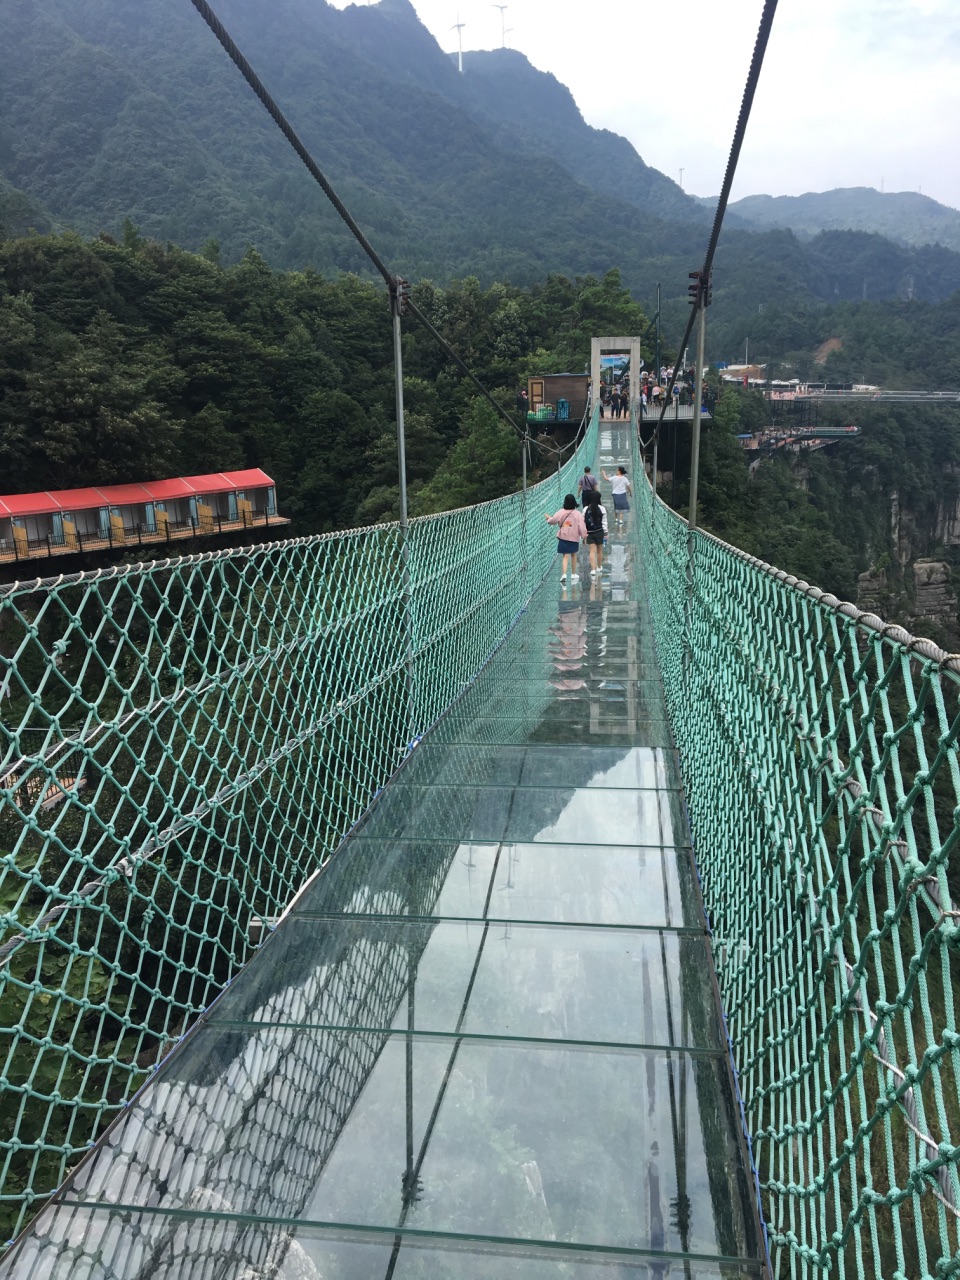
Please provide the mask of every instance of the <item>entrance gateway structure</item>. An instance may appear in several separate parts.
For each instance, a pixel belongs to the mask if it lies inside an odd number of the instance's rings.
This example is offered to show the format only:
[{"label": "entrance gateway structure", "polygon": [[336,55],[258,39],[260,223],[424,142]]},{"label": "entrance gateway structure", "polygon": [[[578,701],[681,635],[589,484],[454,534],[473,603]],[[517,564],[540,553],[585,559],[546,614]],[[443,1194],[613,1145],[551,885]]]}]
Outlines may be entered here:
[{"label": "entrance gateway structure", "polygon": [[591,386],[595,397],[600,384],[601,374],[601,356],[607,354],[629,354],[629,375],[630,406],[635,406],[639,398],[640,372],[642,366],[641,347],[641,338],[636,336],[594,337],[591,343]]}]

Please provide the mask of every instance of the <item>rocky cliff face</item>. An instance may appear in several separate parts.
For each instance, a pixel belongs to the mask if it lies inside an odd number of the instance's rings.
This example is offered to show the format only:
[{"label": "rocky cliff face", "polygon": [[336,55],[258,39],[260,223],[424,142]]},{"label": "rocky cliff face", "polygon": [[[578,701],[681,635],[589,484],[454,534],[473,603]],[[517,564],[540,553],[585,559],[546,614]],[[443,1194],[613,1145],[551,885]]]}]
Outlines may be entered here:
[{"label": "rocky cliff face", "polygon": [[[939,507],[937,517],[935,533],[937,540],[945,546],[960,546],[960,495],[942,502]],[[957,477],[957,473],[955,468],[947,468],[947,474]]]},{"label": "rocky cliff face", "polygon": [[958,598],[951,565],[944,560],[918,559],[908,566],[906,573],[894,571],[889,575],[885,567],[875,567],[858,576],[857,607],[889,621],[898,621],[917,635],[929,636],[952,650],[960,645],[960,624],[958,620]]},{"label": "rocky cliff face", "polygon": [[[916,560],[913,565],[914,601],[912,620],[915,625],[929,620],[951,637],[957,631],[957,595],[952,583],[951,567],[947,562],[936,560]],[[918,630],[923,631],[923,626],[917,626]]]},{"label": "rocky cliff face", "polygon": [[880,555],[876,563],[858,577],[857,607],[891,621],[898,620],[915,633],[929,635],[953,649],[960,645],[960,620],[958,616],[958,597],[951,558],[935,554],[936,548],[960,547],[960,498],[951,498],[940,501],[934,510],[918,519],[917,513],[901,502],[900,494],[895,491],[890,495],[890,552]]},{"label": "rocky cliff face", "polygon": [[874,567],[858,576],[857,607],[866,612],[873,613],[884,619],[892,617],[899,602],[899,592],[892,592],[885,569]]}]

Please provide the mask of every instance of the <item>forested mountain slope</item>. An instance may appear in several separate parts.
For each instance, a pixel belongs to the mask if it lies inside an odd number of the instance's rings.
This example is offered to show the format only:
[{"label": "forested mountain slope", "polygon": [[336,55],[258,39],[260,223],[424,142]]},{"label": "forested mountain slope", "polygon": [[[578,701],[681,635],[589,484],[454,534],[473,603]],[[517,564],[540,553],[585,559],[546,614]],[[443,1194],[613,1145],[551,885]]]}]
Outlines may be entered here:
[{"label": "forested mountain slope", "polygon": [[[383,285],[349,275],[331,279],[307,272],[276,272],[253,250],[235,265],[221,266],[211,245],[203,257],[144,239],[128,224],[124,244],[73,235],[32,236],[0,244],[0,470],[10,491],[28,491],[260,465],[272,475],[294,534],[322,531],[395,518],[398,506],[392,353]],[[959,460],[957,408],[856,406],[864,439],[807,460],[774,459],[751,480],[736,432],[766,426],[770,408],[752,392],[724,415],[719,410],[704,440],[703,503],[705,524],[763,557],[847,596],[856,595],[858,573],[889,561],[890,615],[907,617],[911,606],[908,562],[918,555],[945,555],[940,544],[955,538]],[[526,289],[468,279],[443,288],[422,281],[413,288],[417,302],[507,407],[527,373],[584,368],[594,333],[645,331],[646,318],[613,270],[602,279],[552,276]],[[482,404],[429,336],[411,322],[404,337],[408,473],[414,514],[485,500],[517,486],[518,438]],[[960,297],[939,304],[892,301],[817,306],[791,322],[815,335],[836,334],[843,343],[827,364],[828,374],[935,386],[960,386]],[[681,506],[689,463],[683,431],[679,461]],[[891,512],[910,536],[891,542]]]},{"label": "forested mountain slope", "polygon": [[804,236],[812,236],[826,230],[853,230],[880,234],[905,245],[939,245],[960,252],[960,212],[917,192],[879,192],[872,188],[856,187],[792,196],[754,195],[735,202],[729,207],[747,224],[766,229],[789,228]]},{"label": "forested mountain slope", "polygon": [[[349,269],[365,266],[346,232],[191,6],[144,0],[10,0],[0,62],[0,169],[9,180],[82,232],[116,231],[128,215],[150,236],[196,248],[212,235],[234,261],[253,243],[273,264]],[[361,12],[380,23],[382,39],[398,49],[414,47],[419,60],[397,77],[362,55],[375,42],[352,39],[350,14],[304,0],[280,0],[267,11],[252,0],[225,0],[218,9],[302,135],[393,265],[412,277],[476,273],[487,279],[534,280],[555,267],[577,273],[606,268],[624,252],[637,276],[642,259],[687,247],[685,237],[626,203],[601,202],[571,175],[558,184],[555,163],[498,141],[496,125],[483,123],[442,93],[456,73],[407,5]],[[407,33],[406,43],[396,38],[397,24]]]},{"label": "forested mountain slope", "polygon": [[[827,337],[844,335],[836,326],[835,309],[839,304],[844,317],[856,312],[886,327],[887,306],[899,316],[901,332],[909,333],[912,315],[920,320],[926,303],[958,304],[960,255],[938,246],[907,247],[879,235],[852,231],[828,231],[803,244],[789,231],[769,231],[763,237],[763,251],[752,260],[742,258],[738,235],[722,238],[715,271],[715,307],[710,310],[708,353],[712,359],[736,360],[742,354],[744,339],[749,338],[751,351],[763,358],[812,349]],[[866,344],[865,354],[875,374],[866,380],[887,383],[900,364],[899,351],[884,339]],[[941,346],[933,335],[935,345],[910,362],[925,366],[934,386],[959,386],[960,382],[943,377],[943,364],[932,356]],[[673,300],[664,309],[670,333],[680,331],[687,314],[685,300]],[[884,373],[875,376],[880,360],[887,361]],[[866,324],[859,331],[866,336]]]},{"label": "forested mountain slope", "polygon": [[[468,55],[463,77],[421,24],[408,0],[335,10],[322,0],[219,0],[217,10],[391,266],[410,278],[503,280],[528,285],[552,272],[599,275],[616,265],[634,296],[650,301],[658,281],[675,301],[671,323],[685,318],[686,274],[701,258],[709,212],[643,161],[625,139],[587,127],[567,89],[511,51]],[[0,174],[54,221],[85,233],[118,232],[128,217],[152,238],[198,249],[213,237],[227,262],[237,262],[251,244],[274,266],[368,271],[361,253],[187,0],[6,0],[0,56]],[[828,239],[802,245],[789,231],[751,232],[728,228],[717,259],[716,298],[727,296],[732,335],[752,316],[784,306],[791,315],[816,301],[862,297],[866,278],[869,297],[943,298],[960,286],[960,256],[943,249],[901,248],[877,236],[834,248]]]},{"label": "forested mountain slope", "polygon": [[[393,352],[384,285],[347,274],[333,280],[308,272],[276,272],[252,249],[234,266],[144,240],[128,227],[125,244],[67,234],[0,242],[0,470],[5,492],[26,492],[263,466],[276,481],[281,511],[293,519],[293,533],[314,533],[395,518],[398,508]],[[603,279],[550,277],[525,291],[499,284],[485,290],[472,278],[442,290],[426,281],[413,286],[416,302],[507,407],[513,408],[517,388],[528,372],[584,368],[594,332],[642,332],[646,318],[612,270]],[[434,339],[410,323],[404,337],[407,456],[412,508],[418,514],[483,500],[515,489],[519,478],[519,438],[484,405],[474,403],[475,389],[453,367]]]},{"label": "forested mountain slope", "polygon": [[644,163],[630,142],[611,131],[592,128],[585,121],[568,88],[551,74],[536,70],[522,53],[511,49],[464,52],[464,75],[418,20],[410,0],[382,0],[379,5],[349,6],[339,18],[343,33],[368,61],[401,81],[429,84],[435,91],[489,125],[497,126],[499,140],[505,149],[550,158],[559,166],[554,178],[554,187],[573,176],[596,191],[599,185],[618,199],[656,216],[708,225],[712,214],[671,179]]},{"label": "forested mountain slope", "polygon": [[46,232],[53,229],[53,220],[42,206],[0,176],[0,240],[37,232]]}]

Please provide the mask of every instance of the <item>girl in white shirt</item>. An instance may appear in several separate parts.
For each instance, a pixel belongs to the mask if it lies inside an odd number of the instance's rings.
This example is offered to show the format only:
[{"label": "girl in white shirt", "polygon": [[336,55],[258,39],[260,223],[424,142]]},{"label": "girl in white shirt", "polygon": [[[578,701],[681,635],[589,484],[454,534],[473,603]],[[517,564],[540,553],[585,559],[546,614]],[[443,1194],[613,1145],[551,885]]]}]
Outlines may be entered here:
[{"label": "girl in white shirt", "polygon": [[614,507],[617,514],[616,521],[618,526],[622,524],[624,518],[623,513],[630,510],[628,495],[632,495],[632,488],[624,467],[618,466],[616,475],[610,477],[603,469],[601,472],[603,479],[611,483]]}]

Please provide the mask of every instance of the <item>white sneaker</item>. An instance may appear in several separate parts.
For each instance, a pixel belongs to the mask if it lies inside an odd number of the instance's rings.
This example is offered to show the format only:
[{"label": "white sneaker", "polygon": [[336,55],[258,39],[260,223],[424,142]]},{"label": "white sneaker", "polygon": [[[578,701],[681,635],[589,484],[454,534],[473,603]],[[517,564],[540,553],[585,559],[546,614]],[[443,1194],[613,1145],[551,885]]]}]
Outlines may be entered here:
[{"label": "white sneaker", "polygon": [[564,573],[565,574],[561,574],[561,576],[560,580],[561,584],[565,583],[568,576]]},{"label": "white sneaker", "polygon": [[579,574],[573,573],[571,576],[571,582],[579,582]]},{"label": "white sneaker", "polygon": [[590,575],[592,579],[598,576],[599,570],[595,569],[590,569]]}]

